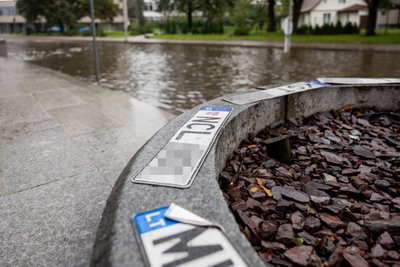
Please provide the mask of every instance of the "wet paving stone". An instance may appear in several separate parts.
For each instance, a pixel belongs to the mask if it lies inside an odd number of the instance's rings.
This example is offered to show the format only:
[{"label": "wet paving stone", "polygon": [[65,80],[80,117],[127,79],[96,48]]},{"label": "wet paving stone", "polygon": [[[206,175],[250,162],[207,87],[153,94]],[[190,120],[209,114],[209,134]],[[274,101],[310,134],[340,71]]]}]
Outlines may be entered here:
[{"label": "wet paving stone", "polygon": [[[400,266],[400,114],[392,112],[377,112],[371,109],[347,109],[315,114],[305,119],[291,120],[273,128],[267,127],[256,135],[251,134],[229,158],[223,171],[220,175],[220,183],[226,199],[241,229],[262,259],[269,265],[280,266]],[[282,146],[281,149],[288,149],[290,160],[279,161],[272,150],[277,148],[270,143],[285,138],[289,138],[290,147]]]}]

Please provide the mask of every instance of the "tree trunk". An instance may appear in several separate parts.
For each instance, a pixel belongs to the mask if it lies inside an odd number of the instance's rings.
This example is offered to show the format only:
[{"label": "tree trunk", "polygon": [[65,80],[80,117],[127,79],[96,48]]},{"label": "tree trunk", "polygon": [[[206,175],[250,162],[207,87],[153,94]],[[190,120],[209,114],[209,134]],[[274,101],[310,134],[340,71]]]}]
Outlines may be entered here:
[{"label": "tree trunk", "polygon": [[64,33],[65,31],[64,24],[62,20],[60,19],[56,20],[58,21],[58,24],[60,28],[60,33]]},{"label": "tree trunk", "polygon": [[292,17],[293,27],[293,31],[294,33],[298,33],[298,25],[301,9],[301,5],[302,7],[303,0],[293,0],[293,10]]},{"label": "tree trunk", "polygon": [[375,31],[377,17],[377,13],[379,4],[379,0],[372,0],[368,1],[368,16],[366,32],[365,36],[372,36],[376,34]]},{"label": "tree trunk", "polygon": [[143,0],[137,0],[136,3],[136,8],[135,8],[137,20],[140,28],[141,29],[143,28],[145,23],[145,19],[143,13],[143,7],[144,5]]},{"label": "tree trunk", "polygon": [[267,31],[270,32],[275,32],[276,30],[275,12],[275,0],[268,0],[268,26]]},{"label": "tree trunk", "polygon": [[193,11],[193,6],[192,1],[189,1],[188,5],[187,16],[188,32],[191,32],[192,31],[193,21],[192,15]]}]

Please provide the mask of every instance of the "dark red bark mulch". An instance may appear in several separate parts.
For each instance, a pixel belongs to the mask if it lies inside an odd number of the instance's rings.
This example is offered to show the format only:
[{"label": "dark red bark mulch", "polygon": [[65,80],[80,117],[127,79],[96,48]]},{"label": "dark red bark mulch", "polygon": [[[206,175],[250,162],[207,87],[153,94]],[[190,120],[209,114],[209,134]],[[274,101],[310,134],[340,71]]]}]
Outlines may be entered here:
[{"label": "dark red bark mulch", "polygon": [[308,266],[400,266],[400,114],[376,112],[372,110],[360,110],[348,108],[327,113],[319,113],[303,120],[291,121],[273,128],[267,128],[255,136],[250,136],[230,157],[220,177],[220,182],[225,198],[241,229],[259,255],[264,261],[277,266],[289,266],[293,265]]}]

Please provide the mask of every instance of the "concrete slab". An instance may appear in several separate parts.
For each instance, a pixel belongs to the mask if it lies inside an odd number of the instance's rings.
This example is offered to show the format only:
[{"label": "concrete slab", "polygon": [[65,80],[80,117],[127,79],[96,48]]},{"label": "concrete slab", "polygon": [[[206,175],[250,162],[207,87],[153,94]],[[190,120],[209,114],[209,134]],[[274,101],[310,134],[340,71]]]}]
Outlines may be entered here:
[{"label": "concrete slab", "polygon": [[[57,79],[53,80],[52,79],[48,79],[48,75],[45,75],[41,77],[36,74],[32,75],[36,77],[32,79],[31,80],[29,76],[24,79],[22,83],[22,87],[28,92],[39,92],[58,89],[67,87],[71,85],[69,82],[61,79]],[[26,79],[29,79],[29,82],[26,82]]]},{"label": "concrete slab", "polygon": [[33,122],[45,120],[50,118],[49,114],[39,105],[31,95],[23,94],[25,95],[18,95],[7,97],[0,97],[0,125],[12,124],[13,123]]},{"label": "concrete slab", "polygon": [[87,266],[95,236],[95,231],[100,219],[106,200],[111,188],[96,170],[89,170],[72,178],[62,180],[19,193],[0,197],[0,250],[0,266]]},{"label": "concrete slab", "polygon": [[49,112],[53,118],[60,123],[60,124],[68,134],[72,136],[84,134],[98,131],[103,129],[107,129],[115,127],[121,127],[122,125],[118,124],[110,118],[103,113],[99,111],[98,107],[90,104],[85,104],[81,105],[77,105],[69,107],[60,108],[49,110]]},{"label": "concrete slab", "polygon": [[70,83],[61,79],[51,80],[45,78],[49,75],[44,75],[42,78],[43,71],[41,72],[37,70],[26,69],[22,72],[14,66],[10,66],[0,68],[0,87],[7,88],[6,90],[10,91],[10,90],[14,91],[16,90],[26,92],[45,91],[50,90],[57,89],[61,87],[66,87],[71,85]]},{"label": "concrete slab", "polygon": [[145,144],[140,144],[136,142],[132,142],[130,143],[122,143],[114,145],[104,146],[100,147],[97,152],[92,154],[91,159],[97,162],[96,165],[99,171],[111,185],[114,185],[121,172],[121,166],[125,166],[129,162],[129,158],[140,149],[140,147]]},{"label": "concrete slab", "polygon": [[0,266],[88,266],[97,226],[110,191],[119,174],[130,158],[148,139],[174,116],[168,113],[135,100],[125,93],[112,91],[76,80],[68,76],[26,63],[16,62],[0,57],[0,249]]},{"label": "concrete slab", "polygon": [[61,88],[59,89],[55,89],[42,92],[36,92],[32,94],[33,96],[46,110],[55,108],[66,107],[74,105],[83,104],[84,102],[66,90]]},{"label": "concrete slab", "polygon": [[[16,83],[8,83],[0,82],[0,97],[6,97],[18,95],[24,94],[25,92],[21,87],[16,85]],[[0,81],[2,81],[1,77],[0,77]]]},{"label": "concrete slab", "polygon": [[104,93],[104,90],[101,90],[104,88],[92,87],[72,86],[65,88],[67,90],[72,94],[77,97],[78,97],[88,103],[91,102],[96,101],[100,94]]},{"label": "concrete slab", "polygon": [[[2,150],[0,157],[0,164],[5,182],[5,193],[13,193],[28,189],[36,186],[76,175],[89,167],[94,168],[95,164],[90,161],[88,156],[80,149],[78,145],[73,143],[57,124],[53,121],[47,121],[36,123],[23,123],[1,126],[1,137],[0,146]],[[12,138],[3,138],[3,135],[12,135]]]}]

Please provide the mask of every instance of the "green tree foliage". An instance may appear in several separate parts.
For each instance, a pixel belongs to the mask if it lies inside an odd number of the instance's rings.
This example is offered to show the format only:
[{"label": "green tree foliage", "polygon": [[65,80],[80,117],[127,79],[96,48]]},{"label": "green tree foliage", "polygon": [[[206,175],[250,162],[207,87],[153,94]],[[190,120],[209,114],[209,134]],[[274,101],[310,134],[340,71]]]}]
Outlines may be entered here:
[{"label": "green tree foliage", "polygon": [[203,16],[207,18],[210,21],[216,18],[219,18],[223,16],[224,11],[234,6],[234,0],[203,0],[202,3],[201,11],[203,12]]},{"label": "green tree foliage", "polygon": [[196,11],[200,11],[202,7],[202,0],[160,0],[159,5],[160,10],[163,11],[170,11],[176,9],[177,11],[185,13],[187,17],[187,23],[189,31],[191,31],[193,24],[193,13]]},{"label": "green tree foliage", "polygon": [[144,4],[144,0],[136,0],[132,1],[127,2],[129,3],[127,4],[131,6],[132,15],[133,13],[136,18],[137,18],[138,28],[142,30],[139,31],[143,31],[143,29],[145,26],[145,19],[143,14]]},{"label": "green tree foliage", "polygon": [[231,13],[231,20],[235,27],[234,35],[248,35],[252,26],[250,21],[252,5],[251,4],[251,0],[237,0],[233,9]]},{"label": "green tree foliage", "polygon": [[[273,29],[275,26],[275,9],[273,12],[272,17],[269,16],[271,11],[270,8],[274,8],[275,4],[275,0],[269,0],[267,1],[259,1],[255,2],[250,6],[249,7],[250,9],[248,13],[249,14],[249,18],[254,24],[255,29],[261,31],[263,28],[266,21],[267,18],[268,20],[268,29],[271,26]],[[270,6],[270,1],[274,1],[273,2],[272,6]],[[272,23],[270,20],[271,18],[273,21]]]},{"label": "green tree foliage", "polygon": [[231,20],[235,27],[234,35],[248,35],[251,29],[255,28],[257,30],[261,30],[265,23],[266,18],[267,20],[268,6],[267,1],[262,1],[255,3],[251,0],[237,0],[233,9],[231,12]]},{"label": "green tree foliage", "polygon": [[[34,22],[41,18],[45,18],[48,25],[59,25],[61,32],[72,31],[76,28],[78,20],[85,16],[89,16],[90,12],[89,0],[17,0],[17,7],[20,13],[25,17],[28,22]],[[96,18],[104,20],[112,20],[113,17],[117,15],[119,11],[119,7],[114,4],[113,0],[94,0]]]},{"label": "green tree foliage", "polygon": [[[95,14],[96,18],[106,21],[108,21],[112,22],[113,18],[118,15],[120,11],[119,6],[115,4],[113,0],[94,0]],[[84,10],[85,14],[83,15],[89,15],[90,13],[90,4],[89,0],[79,0],[77,1],[83,2],[85,6]],[[67,1],[71,2],[71,0]]]},{"label": "green tree foliage", "polygon": [[233,0],[160,0],[159,7],[160,11],[169,11],[176,10],[182,12],[186,14],[188,31],[191,32],[193,27],[193,13],[196,11],[201,11],[203,15],[208,21],[212,21],[214,18],[222,16],[225,9],[233,4]]},{"label": "green tree foliage", "polygon": [[[194,34],[224,34],[223,22],[220,20],[207,20],[196,18],[193,22],[191,33]],[[169,19],[163,26],[165,34],[176,34],[178,33],[185,34],[189,33],[186,19],[178,18]]]}]

